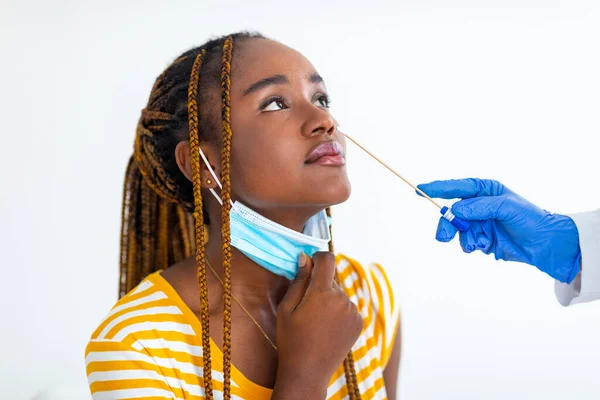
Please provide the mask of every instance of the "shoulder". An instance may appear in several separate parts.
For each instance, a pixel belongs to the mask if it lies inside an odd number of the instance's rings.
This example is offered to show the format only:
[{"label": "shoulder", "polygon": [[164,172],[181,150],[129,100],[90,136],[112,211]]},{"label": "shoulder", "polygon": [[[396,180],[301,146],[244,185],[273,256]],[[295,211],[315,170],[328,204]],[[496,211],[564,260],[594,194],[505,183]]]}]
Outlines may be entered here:
[{"label": "shoulder", "polygon": [[379,264],[375,263],[364,265],[353,259],[340,253],[337,257],[337,266],[340,285],[344,291],[357,306],[364,320],[364,335],[376,338],[379,355],[382,366],[386,366],[390,357],[395,339],[398,333],[398,328],[400,324],[400,307],[391,282],[384,268]]},{"label": "shoulder", "polygon": [[193,335],[193,329],[185,324],[182,310],[169,291],[168,284],[156,273],[146,278],[135,288],[118,301],[98,326],[91,336],[91,342],[105,341],[118,342],[128,346],[137,347],[136,342],[140,339],[150,339],[161,331],[172,330],[187,334]]},{"label": "shoulder", "polygon": [[389,299],[394,297],[392,285],[388,276],[385,270],[380,264],[374,263],[363,265],[358,261],[343,254],[338,254],[336,257],[338,276],[342,287],[346,290],[358,290],[362,289],[368,291],[370,295],[375,297],[373,300],[380,304],[385,299]]}]

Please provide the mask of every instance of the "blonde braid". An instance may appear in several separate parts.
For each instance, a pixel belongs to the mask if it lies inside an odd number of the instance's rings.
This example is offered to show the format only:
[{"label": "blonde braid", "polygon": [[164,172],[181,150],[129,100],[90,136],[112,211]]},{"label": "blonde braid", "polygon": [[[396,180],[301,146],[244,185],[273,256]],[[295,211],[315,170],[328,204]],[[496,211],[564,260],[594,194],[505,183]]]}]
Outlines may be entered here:
[{"label": "blonde braid", "polygon": [[141,190],[143,178],[135,160],[132,161],[132,169],[127,190],[129,191],[127,208],[124,212],[127,216],[127,228],[124,232],[127,236],[127,240],[123,240],[126,247],[121,249],[122,254],[126,255],[127,259],[123,261],[126,265],[125,274],[121,276],[122,285],[124,289],[120,296],[122,296],[132,289],[138,272],[138,266],[141,265],[141,260],[138,242],[139,237],[139,233],[137,228],[140,224],[138,219],[141,219],[139,209],[141,206]]},{"label": "blonde braid", "polygon": [[188,214],[180,207],[177,210],[177,217],[179,228],[181,231],[183,239],[183,257],[185,258],[189,257],[192,253],[192,242],[189,236]]},{"label": "blonde braid", "polygon": [[165,270],[169,265],[168,254],[169,246],[168,242],[169,228],[169,212],[172,206],[172,204],[163,201],[158,204],[158,225],[157,229],[158,233],[158,239],[156,245],[156,270]]},{"label": "blonde braid", "polygon": [[205,52],[204,48],[196,57],[192,68],[188,92],[188,106],[189,126],[190,146],[192,159],[194,203],[195,232],[197,273],[200,289],[203,354],[203,366],[205,397],[209,400],[213,399],[211,356],[210,347],[209,317],[208,300],[208,289],[206,271],[206,257],[204,243],[204,228],[201,185],[201,171],[199,139],[198,134],[198,124],[199,124],[197,99],[199,82],[199,74]]},{"label": "blonde braid", "polygon": [[120,258],[120,271],[119,294],[120,297],[126,293],[126,287],[127,281],[126,277],[128,269],[128,246],[130,238],[129,232],[129,227],[130,209],[132,193],[129,189],[132,181],[135,169],[132,168],[134,161],[133,157],[130,157],[126,170],[125,180],[124,181],[122,205],[121,215]]},{"label": "blonde braid", "polygon": [[[359,391],[356,374],[355,367],[352,350],[348,354],[343,363],[347,387],[350,400],[360,400],[361,396]],[[333,242],[333,238],[332,223],[329,226],[330,237],[329,246],[329,251],[335,254]],[[339,274],[337,268],[336,269],[335,276],[336,282],[340,283]],[[327,217],[331,218],[331,209],[329,206],[326,210]]]},{"label": "blonde braid", "polygon": [[224,391],[224,399],[228,400],[232,397],[230,391],[231,383],[231,280],[231,250],[230,245],[231,241],[230,232],[231,186],[230,163],[232,132],[230,123],[231,115],[230,101],[231,67],[233,40],[231,36],[224,41],[222,60],[221,86],[222,90],[222,130],[223,142],[221,158],[222,194],[222,263],[224,274],[223,280],[224,292],[223,298],[224,304],[223,349]]}]

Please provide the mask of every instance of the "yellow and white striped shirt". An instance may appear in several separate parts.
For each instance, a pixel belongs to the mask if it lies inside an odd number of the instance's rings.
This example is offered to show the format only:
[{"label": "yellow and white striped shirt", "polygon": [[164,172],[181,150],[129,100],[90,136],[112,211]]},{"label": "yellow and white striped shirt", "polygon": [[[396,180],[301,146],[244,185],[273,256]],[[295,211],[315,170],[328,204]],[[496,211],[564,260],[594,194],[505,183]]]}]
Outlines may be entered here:
[{"label": "yellow and white striped shirt", "polygon": [[[119,301],[93,334],[86,350],[86,369],[91,392],[94,400],[133,399],[204,399],[201,323],[164,278],[157,271],[144,279],[138,286]],[[387,399],[383,378],[383,371],[390,357],[399,321],[399,307],[394,298],[389,280],[381,267],[375,264],[365,268],[350,258],[340,255],[336,258],[342,289],[357,306],[364,319],[363,331],[352,349],[360,391],[363,399]],[[231,370],[231,391],[233,399],[270,400],[272,390],[253,383],[232,365]],[[222,353],[216,344],[211,340],[213,390],[215,399],[221,399],[223,387]],[[330,381],[327,399],[348,399],[343,365],[340,366]]]}]

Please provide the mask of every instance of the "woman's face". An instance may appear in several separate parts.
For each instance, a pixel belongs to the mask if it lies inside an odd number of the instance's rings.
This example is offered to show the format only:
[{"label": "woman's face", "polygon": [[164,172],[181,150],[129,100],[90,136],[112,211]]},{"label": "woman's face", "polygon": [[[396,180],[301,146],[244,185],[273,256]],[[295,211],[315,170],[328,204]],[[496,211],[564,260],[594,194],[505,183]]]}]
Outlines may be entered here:
[{"label": "woman's face", "polygon": [[233,50],[231,89],[231,122],[233,131],[231,161],[232,197],[268,216],[270,210],[296,209],[316,212],[325,207],[345,201],[350,196],[350,186],[345,165],[345,140],[328,108],[328,97],[325,84],[311,63],[298,52],[277,42],[263,39],[247,40]]}]

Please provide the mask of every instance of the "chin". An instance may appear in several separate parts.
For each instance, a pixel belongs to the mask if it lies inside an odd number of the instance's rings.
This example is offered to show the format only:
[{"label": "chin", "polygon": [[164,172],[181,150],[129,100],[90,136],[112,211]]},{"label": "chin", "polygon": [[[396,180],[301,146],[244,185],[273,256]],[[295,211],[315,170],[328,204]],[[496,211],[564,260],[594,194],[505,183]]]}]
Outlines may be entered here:
[{"label": "chin", "polygon": [[341,181],[337,181],[335,185],[329,185],[325,188],[323,188],[321,192],[324,196],[322,203],[328,207],[343,203],[348,200],[351,194],[351,185],[347,178]]}]

